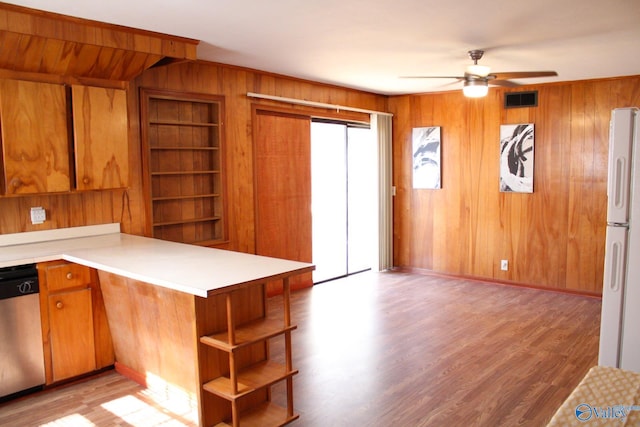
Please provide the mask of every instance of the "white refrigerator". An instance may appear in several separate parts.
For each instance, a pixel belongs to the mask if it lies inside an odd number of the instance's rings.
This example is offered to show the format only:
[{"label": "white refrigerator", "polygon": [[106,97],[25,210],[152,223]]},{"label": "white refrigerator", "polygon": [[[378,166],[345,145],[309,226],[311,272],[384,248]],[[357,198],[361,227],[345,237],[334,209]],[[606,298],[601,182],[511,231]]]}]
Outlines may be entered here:
[{"label": "white refrigerator", "polygon": [[640,126],[640,111],[636,108],[613,109],[610,123],[607,221],[604,276],[599,351],[599,364],[640,372]]}]

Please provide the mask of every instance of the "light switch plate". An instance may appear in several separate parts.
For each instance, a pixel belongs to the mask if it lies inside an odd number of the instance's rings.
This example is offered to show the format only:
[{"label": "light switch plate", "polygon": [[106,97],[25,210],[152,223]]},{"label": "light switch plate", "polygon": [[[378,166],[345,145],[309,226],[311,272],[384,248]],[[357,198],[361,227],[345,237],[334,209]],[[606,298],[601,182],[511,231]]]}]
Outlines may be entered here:
[{"label": "light switch plate", "polygon": [[42,224],[46,219],[46,212],[44,208],[40,207],[32,207],[30,212],[31,220],[32,224]]}]

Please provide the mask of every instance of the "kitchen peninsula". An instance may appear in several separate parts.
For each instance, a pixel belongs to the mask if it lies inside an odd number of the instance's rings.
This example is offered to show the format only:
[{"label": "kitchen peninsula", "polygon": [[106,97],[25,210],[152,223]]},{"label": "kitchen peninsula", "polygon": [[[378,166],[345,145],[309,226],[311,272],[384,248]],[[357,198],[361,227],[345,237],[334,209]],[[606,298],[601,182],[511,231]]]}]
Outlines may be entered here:
[{"label": "kitchen peninsula", "polygon": [[[192,406],[198,423],[203,426],[220,425],[283,425],[297,418],[293,410],[292,377],[297,371],[292,367],[291,338],[292,325],[289,310],[289,277],[314,270],[312,264],[170,242],[120,233],[118,224],[102,225],[0,236],[0,267],[60,260],[97,270],[114,349],[116,370],[152,389],[171,394],[171,398]],[[283,282],[282,311],[277,319],[267,318],[265,283],[279,280]],[[286,408],[271,404],[270,386],[281,381],[287,384]],[[284,363],[269,361],[269,340],[279,336],[285,337],[274,344],[284,345]]]}]

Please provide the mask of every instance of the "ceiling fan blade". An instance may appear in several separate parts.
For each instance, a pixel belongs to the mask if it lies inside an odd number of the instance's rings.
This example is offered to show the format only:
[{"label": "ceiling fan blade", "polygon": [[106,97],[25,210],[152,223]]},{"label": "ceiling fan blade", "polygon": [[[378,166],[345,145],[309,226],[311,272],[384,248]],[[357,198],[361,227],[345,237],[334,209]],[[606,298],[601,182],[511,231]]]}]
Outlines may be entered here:
[{"label": "ceiling fan blade", "polygon": [[501,72],[491,73],[492,76],[494,76],[493,79],[501,80],[512,79],[524,78],[545,77],[549,77],[558,76],[557,72],[553,71],[532,71],[528,72]]},{"label": "ceiling fan blade", "polygon": [[517,87],[521,85],[517,83],[509,80],[502,80],[492,79],[487,83],[492,86],[509,87],[507,88],[513,87]]},{"label": "ceiling fan blade", "polygon": [[456,79],[461,81],[464,80],[464,77],[458,76],[400,76],[400,78],[409,79],[439,79],[443,78],[450,79]]}]

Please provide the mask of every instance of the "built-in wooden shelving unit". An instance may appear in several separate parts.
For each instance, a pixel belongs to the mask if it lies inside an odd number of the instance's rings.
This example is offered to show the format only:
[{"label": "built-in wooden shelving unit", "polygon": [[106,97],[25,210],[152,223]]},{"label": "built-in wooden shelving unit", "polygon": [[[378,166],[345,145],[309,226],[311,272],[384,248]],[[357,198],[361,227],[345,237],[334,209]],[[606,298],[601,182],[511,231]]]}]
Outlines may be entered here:
[{"label": "built-in wooden shelving unit", "polygon": [[142,133],[147,173],[145,175],[149,204],[148,232],[152,236],[161,239],[208,246],[223,242],[226,238],[224,193],[222,120],[224,109],[222,97],[200,94],[188,94],[142,89],[141,96]]},{"label": "built-in wooden shelving unit", "polygon": [[[265,317],[236,326],[236,321],[234,293],[229,291],[225,296],[226,302],[227,323],[226,330],[200,337],[201,344],[216,349],[215,358],[219,360],[228,360],[228,373],[208,380],[202,386],[204,390],[228,402],[231,407],[231,419],[217,424],[216,427],[227,426],[231,427],[246,426],[266,427],[286,425],[299,417],[293,410],[293,376],[299,372],[292,365],[291,332],[297,327],[291,324],[289,296],[290,293],[288,279],[285,279],[283,297],[283,319],[273,319]],[[243,351],[251,352],[250,347],[254,345],[263,346],[268,349],[270,340],[284,335],[284,364],[275,362],[269,358],[269,353],[265,351],[266,359],[257,362],[252,361],[245,367]],[[271,402],[271,386],[283,381],[286,382],[286,408]],[[266,400],[245,410],[239,403],[244,397],[266,391]]]}]

